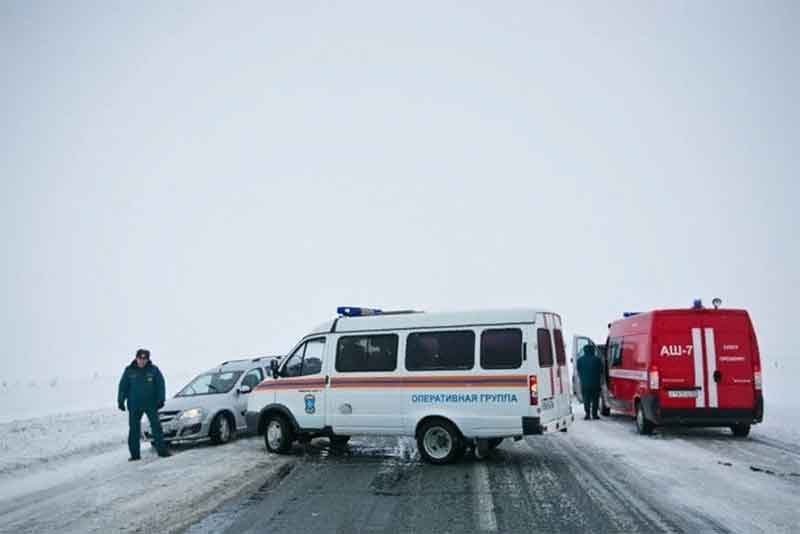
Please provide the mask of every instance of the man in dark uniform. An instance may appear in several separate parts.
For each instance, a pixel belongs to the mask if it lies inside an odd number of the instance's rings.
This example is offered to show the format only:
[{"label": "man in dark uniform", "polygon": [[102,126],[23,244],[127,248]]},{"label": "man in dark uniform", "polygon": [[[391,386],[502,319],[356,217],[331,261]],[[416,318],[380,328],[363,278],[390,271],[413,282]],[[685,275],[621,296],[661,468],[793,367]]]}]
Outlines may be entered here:
[{"label": "man in dark uniform", "polygon": [[140,460],[141,417],[145,413],[149,420],[153,442],[159,456],[164,457],[171,456],[163,439],[163,434],[157,410],[164,406],[165,398],[165,384],[163,376],[158,368],[150,360],[150,352],[145,349],[138,349],[133,362],[125,368],[119,384],[118,393],[118,406],[120,410],[125,411],[125,401],[129,414],[129,429],[128,444],[131,457],[129,461]]},{"label": "man in dark uniform", "polygon": [[593,419],[599,419],[598,410],[602,370],[602,362],[595,354],[594,347],[590,345],[586,345],[583,350],[584,354],[577,360],[577,369],[581,383],[581,387],[586,420],[590,419],[590,412]]}]

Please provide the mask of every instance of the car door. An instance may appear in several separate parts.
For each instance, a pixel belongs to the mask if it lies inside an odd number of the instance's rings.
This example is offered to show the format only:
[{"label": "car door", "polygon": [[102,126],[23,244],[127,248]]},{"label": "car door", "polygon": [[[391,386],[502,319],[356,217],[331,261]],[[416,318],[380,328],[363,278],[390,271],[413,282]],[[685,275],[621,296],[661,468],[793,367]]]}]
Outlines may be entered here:
[{"label": "car door", "polygon": [[292,353],[279,370],[279,383],[276,388],[276,403],[287,407],[301,429],[322,429],[325,425],[325,402],[326,380],[323,374],[323,364],[325,356],[326,340],[324,336],[303,341]]}]

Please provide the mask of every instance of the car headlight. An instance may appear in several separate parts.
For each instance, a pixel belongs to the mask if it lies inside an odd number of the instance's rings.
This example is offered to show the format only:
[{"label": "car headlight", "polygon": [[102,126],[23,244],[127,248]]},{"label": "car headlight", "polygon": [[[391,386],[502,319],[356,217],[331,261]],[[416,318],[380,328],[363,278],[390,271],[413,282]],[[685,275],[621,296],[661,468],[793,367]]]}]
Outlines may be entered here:
[{"label": "car headlight", "polygon": [[181,420],[198,419],[202,419],[204,416],[204,411],[200,408],[192,408],[194,409],[185,410],[181,413],[180,418]]}]

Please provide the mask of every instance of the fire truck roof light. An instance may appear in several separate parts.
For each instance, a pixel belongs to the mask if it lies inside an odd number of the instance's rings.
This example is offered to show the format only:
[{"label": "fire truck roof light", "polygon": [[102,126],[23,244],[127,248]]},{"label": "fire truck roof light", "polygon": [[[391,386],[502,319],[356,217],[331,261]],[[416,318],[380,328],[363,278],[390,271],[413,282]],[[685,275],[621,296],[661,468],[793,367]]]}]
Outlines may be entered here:
[{"label": "fire truck roof light", "polygon": [[639,314],[642,312],[624,312],[623,315],[624,318],[626,318],[634,316]]},{"label": "fire truck roof light", "polygon": [[695,299],[693,303],[693,309],[703,309],[702,299]]}]

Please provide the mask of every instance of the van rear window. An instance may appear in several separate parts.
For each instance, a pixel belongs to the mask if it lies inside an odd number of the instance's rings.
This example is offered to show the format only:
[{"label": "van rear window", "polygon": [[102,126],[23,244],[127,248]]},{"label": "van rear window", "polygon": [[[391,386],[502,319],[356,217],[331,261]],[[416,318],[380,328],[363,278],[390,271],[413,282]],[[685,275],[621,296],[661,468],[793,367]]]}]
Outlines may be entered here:
[{"label": "van rear window", "polygon": [[512,369],[521,367],[522,357],[522,334],[520,329],[490,329],[484,331],[481,335],[481,344],[480,361],[482,369]]},{"label": "van rear window", "polygon": [[553,333],[555,343],[556,355],[556,360],[559,366],[563,366],[566,365],[566,359],[564,342],[562,332],[560,329],[555,329]]},{"label": "van rear window", "polygon": [[425,370],[462,370],[474,368],[475,334],[471,331],[451,331],[449,332],[436,332],[414,333],[408,335],[406,349],[406,369],[410,371]]},{"label": "van rear window", "polygon": [[544,328],[539,328],[537,331],[537,342],[540,367],[553,367],[553,358],[551,336],[549,330]]},{"label": "van rear window", "polygon": [[344,336],[338,339],[335,367],[338,372],[379,372],[394,371],[397,366],[398,338],[397,334],[381,334],[383,335],[359,336]]}]

